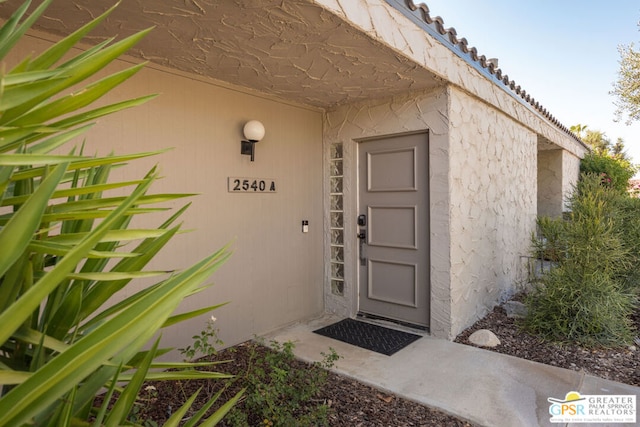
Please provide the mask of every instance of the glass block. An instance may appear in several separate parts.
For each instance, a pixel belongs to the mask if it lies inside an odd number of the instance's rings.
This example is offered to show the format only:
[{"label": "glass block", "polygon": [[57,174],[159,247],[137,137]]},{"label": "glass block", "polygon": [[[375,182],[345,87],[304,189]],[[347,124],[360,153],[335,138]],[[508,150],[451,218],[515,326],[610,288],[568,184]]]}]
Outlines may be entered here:
[{"label": "glass block", "polygon": [[343,296],[344,294],[344,281],[338,280],[332,280],[331,283],[331,290],[333,294],[339,296]]},{"label": "glass block", "polygon": [[340,263],[333,263],[331,264],[332,272],[332,276],[333,278],[342,279],[344,278],[344,264]]},{"label": "glass block", "polygon": [[343,199],[341,195],[332,195],[331,198],[331,205],[330,209],[335,211],[338,210],[340,211],[343,210]]},{"label": "glass block", "polygon": [[342,160],[332,160],[331,163],[330,175],[333,176],[342,176],[343,174],[343,164]]},{"label": "glass block", "polygon": [[342,245],[344,244],[343,235],[343,230],[339,229],[334,229],[332,230],[331,231],[331,243],[337,245]]},{"label": "glass block", "polygon": [[344,248],[342,247],[336,246],[332,246],[331,249],[331,257],[332,261],[344,262]]},{"label": "glass block", "polygon": [[330,191],[332,193],[342,193],[343,191],[343,181],[342,177],[332,177],[330,181],[331,186]]},{"label": "glass block", "polygon": [[343,228],[343,213],[341,212],[332,212],[331,215],[331,227],[334,228]]},{"label": "glass block", "polygon": [[337,144],[332,144],[330,150],[330,155],[331,159],[338,159],[343,157],[342,143],[335,143]]}]

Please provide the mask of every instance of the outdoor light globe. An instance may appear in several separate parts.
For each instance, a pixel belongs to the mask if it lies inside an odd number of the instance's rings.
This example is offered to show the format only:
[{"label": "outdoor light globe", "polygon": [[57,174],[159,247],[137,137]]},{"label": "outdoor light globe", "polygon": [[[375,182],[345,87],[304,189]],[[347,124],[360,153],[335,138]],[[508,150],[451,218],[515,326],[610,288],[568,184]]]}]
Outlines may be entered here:
[{"label": "outdoor light globe", "polygon": [[263,125],[260,121],[252,120],[247,122],[244,126],[243,131],[244,135],[247,140],[252,141],[258,142],[264,137],[265,133],[265,129]]}]

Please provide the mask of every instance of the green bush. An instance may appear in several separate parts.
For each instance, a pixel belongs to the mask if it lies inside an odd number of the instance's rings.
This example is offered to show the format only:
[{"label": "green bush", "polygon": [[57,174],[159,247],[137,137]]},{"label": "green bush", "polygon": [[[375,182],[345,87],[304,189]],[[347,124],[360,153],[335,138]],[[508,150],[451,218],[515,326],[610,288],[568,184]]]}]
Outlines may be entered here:
[{"label": "green bush", "polygon": [[580,167],[581,173],[597,175],[601,177],[601,183],[605,186],[613,189],[621,193],[627,193],[629,182],[636,172],[636,168],[626,160],[612,157],[606,154],[601,154],[594,152],[590,152],[581,160]]},{"label": "green bush", "polygon": [[564,257],[566,252],[565,241],[563,233],[564,229],[564,225],[561,219],[546,217],[539,217],[537,220],[537,226],[540,231],[540,236],[532,236],[533,254],[534,258],[547,261],[557,262]]},{"label": "green bush", "polygon": [[272,341],[269,350],[259,353],[254,345],[251,350],[250,365],[245,374],[230,381],[241,381],[246,388],[245,399],[234,408],[225,420],[225,424],[240,427],[261,425],[266,426],[290,427],[305,426],[328,426],[328,415],[329,407],[322,401],[314,401],[327,379],[328,371],[339,357],[333,348],[328,355],[323,353],[324,359],[303,369],[296,365],[293,352],[294,344],[290,342],[280,343]]},{"label": "green bush", "polygon": [[640,199],[631,197],[618,197],[616,200],[615,228],[624,248],[626,249],[629,259],[626,268],[622,270],[620,278],[628,290],[636,293],[640,293]]},{"label": "green bush", "polygon": [[[154,168],[136,181],[109,182],[109,170],[155,153],[85,157],[80,149],[68,149],[69,155],[57,155],[55,150],[82,135],[97,118],[149,101],[153,95],[91,109],[92,103],[143,68],[136,65],[94,81],[88,81],[142,39],[148,30],[116,42],[108,40],[73,56],[77,43],[109,14],[113,8],[40,54],[28,57],[11,70],[3,61],[0,93],[0,426],[49,426],[94,425],[132,425],[139,389],[146,379],[229,378],[221,373],[195,371],[192,364],[163,364],[178,370],[156,373],[156,357],[170,350],[158,348],[159,339],[147,350],[145,346],[164,328],[215,309],[213,305],[187,313],[173,314],[183,300],[209,287],[204,283],[230,254],[226,247],[180,272],[146,271],[147,265],[181,228],[176,223],[186,206],[154,228],[129,229],[129,224],[135,216],[161,211],[163,202],[178,200],[186,195],[148,194],[158,175]],[[25,18],[29,2],[18,8],[0,29],[0,60],[4,58],[51,1],[45,1]],[[204,412],[195,413],[189,424],[214,425],[241,395],[236,395],[215,414],[202,421]],[[155,278],[155,283],[137,292],[129,290],[120,302],[109,304],[113,296],[139,278]],[[195,399],[195,394],[166,424],[177,425]],[[116,189],[125,190],[126,196],[105,197],[104,193]],[[102,406],[93,407],[97,395],[105,394]]]},{"label": "green bush", "polygon": [[524,328],[552,341],[565,342],[575,342],[587,346],[620,346],[630,342],[633,338],[632,325],[629,316],[633,307],[633,295],[621,291],[620,285],[605,272],[592,272],[587,275],[579,268],[572,269],[565,266],[552,269],[543,278],[543,287],[527,297],[528,316],[524,319]]},{"label": "green bush", "polygon": [[[529,311],[524,323],[525,328],[546,338],[557,341],[572,341],[587,345],[617,346],[630,342],[633,337],[632,325],[629,319],[636,305],[636,294],[629,284],[629,277],[636,268],[633,261],[637,259],[638,242],[631,243],[625,233],[637,232],[639,217],[637,210],[631,209],[626,196],[612,188],[602,185],[600,175],[582,175],[570,201],[570,211],[565,218],[539,221],[542,236],[551,235],[555,249],[562,248],[554,251],[556,266],[541,277],[540,282],[528,296],[526,301]],[[637,224],[633,226],[624,224],[632,217]]]}]

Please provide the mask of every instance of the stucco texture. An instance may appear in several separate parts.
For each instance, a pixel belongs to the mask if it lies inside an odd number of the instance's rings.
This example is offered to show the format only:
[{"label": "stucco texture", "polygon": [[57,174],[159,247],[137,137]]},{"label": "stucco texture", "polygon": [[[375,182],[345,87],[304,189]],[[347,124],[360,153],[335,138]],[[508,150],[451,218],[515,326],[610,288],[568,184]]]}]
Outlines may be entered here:
[{"label": "stucco texture", "polygon": [[563,199],[562,203],[563,207],[563,212],[568,210],[567,202],[573,193],[579,179],[580,164],[581,158],[567,151],[562,151],[562,189]]},{"label": "stucco texture", "polygon": [[579,177],[580,158],[565,150],[555,149],[557,150],[542,150],[538,152],[538,216],[558,217],[568,209],[567,203],[572,194]]},{"label": "stucco texture", "polygon": [[[355,218],[357,214],[357,141],[372,137],[424,130],[429,130],[429,159],[431,310],[430,331],[433,336],[450,339],[486,313],[501,299],[514,293],[524,274],[531,233],[534,229],[537,205],[537,135],[476,98],[449,86],[432,92],[345,106],[325,114],[325,153],[332,142],[343,142],[346,168],[344,193],[345,197],[345,218]],[[341,315],[353,315],[357,310],[357,242],[354,221],[345,220],[345,297],[335,297],[325,290],[327,309]]]},{"label": "stucco texture", "polygon": [[556,217],[562,215],[563,205],[563,176],[566,171],[563,168],[563,151],[559,150],[543,150],[538,153],[538,208],[537,212],[539,216],[543,216]]},{"label": "stucco texture", "polygon": [[531,233],[535,227],[537,190],[537,136],[500,112],[456,89],[451,89],[449,101],[450,205],[451,261],[451,336],[454,337],[466,327],[485,314],[501,299],[514,292],[525,265],[523,258],[528,252]]},{"label": "stucco texture", "polygon": [[[421,21],[408,22],[406,17],[383,0],[313,0],[318,4],[358,26],[365,33],[395,50],[431,72],[436,76],[470,93],[499,110],[553,143],[564,149],[583,157],[588,149],[555,126],[549,124],[548,120],[517,96],[504,87],[496,84],[475,70],[470,64],[433,38],[422,28],[414,23]],[[420,16],[420,11],[416,11],[414,16]]]}]

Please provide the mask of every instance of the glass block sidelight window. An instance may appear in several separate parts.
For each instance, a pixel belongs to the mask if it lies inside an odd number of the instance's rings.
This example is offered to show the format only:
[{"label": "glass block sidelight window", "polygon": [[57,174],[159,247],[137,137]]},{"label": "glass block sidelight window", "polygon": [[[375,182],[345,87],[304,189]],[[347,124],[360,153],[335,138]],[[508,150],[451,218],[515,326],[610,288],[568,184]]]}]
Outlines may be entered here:
[{"label": "glass block sidelight window", "polygon": [[330,206],[331,254],[331,292],[335,295],[344,296],[344,228],[343,193],[343,147],[342,143],[336,143],[331,145],[330,150],[330,171],[329,175],[330,183]]}]

